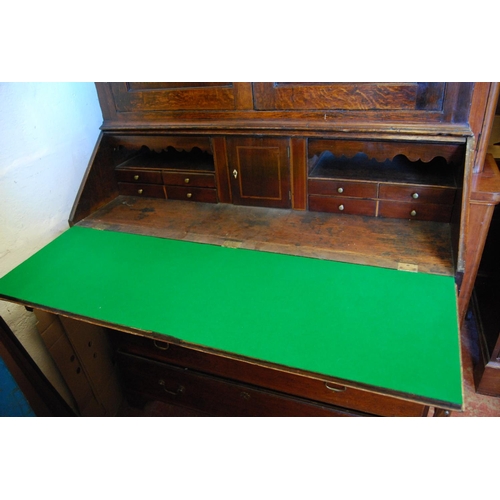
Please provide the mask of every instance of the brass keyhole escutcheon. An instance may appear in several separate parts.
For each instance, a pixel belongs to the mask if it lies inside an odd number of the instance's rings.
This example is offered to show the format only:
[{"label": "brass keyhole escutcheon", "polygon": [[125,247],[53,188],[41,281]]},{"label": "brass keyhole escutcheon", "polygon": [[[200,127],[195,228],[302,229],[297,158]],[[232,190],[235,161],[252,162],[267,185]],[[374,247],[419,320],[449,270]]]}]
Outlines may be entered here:
[{"label": "brass keyhole escutcheon", "polygon": [[233,173],[234,178],[236,179],[238,175],[238,172],[235,168],[232,173]]}]

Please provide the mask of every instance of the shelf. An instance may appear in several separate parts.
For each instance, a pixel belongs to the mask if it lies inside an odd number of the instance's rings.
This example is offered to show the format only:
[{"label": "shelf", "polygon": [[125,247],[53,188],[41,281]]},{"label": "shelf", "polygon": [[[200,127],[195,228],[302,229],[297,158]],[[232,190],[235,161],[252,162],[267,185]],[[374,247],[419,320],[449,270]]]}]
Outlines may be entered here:
[{"label": "shelf", "polygon": [[215,171],[213,155],[203,151],[198,148],[194,148],[189,151],[179,151],[172,147],[168,147],[167,149],[160,152],[152,151],[147,147],[143,147],[139,153],[116,167],[119,169],[153,169],[190,171],[211,172]]},{"label": "shelf", "polygon": [[326,150],[317,160],[309,174],[309,178],[357,180],[362,181],[400,183],[447,187],[456,187],[455,176],[455,169],[449,166],[443,158],[436,158],[427,163],[418,160],[413,162],[409,160],[403,155],[397,155],[391,160],[380,162],[369,158],[365,153],[358,153],[353,158],[337,157]]}]

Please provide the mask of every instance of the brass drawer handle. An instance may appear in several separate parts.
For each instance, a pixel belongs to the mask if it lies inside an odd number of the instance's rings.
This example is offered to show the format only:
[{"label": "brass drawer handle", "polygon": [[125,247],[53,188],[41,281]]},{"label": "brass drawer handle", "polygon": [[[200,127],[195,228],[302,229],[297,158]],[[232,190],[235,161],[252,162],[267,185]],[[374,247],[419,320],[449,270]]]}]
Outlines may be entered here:
[{"label": "brass drawer handle", "polygon": [[187,185],[190,181],[190,179],[189,178],[185,178],[184,181]]},{"label": "brass drawer handle", "polygon": [[192,197],[192,193],[187,193],[187,195],[186,195],[188,199]]},{"label": "brass drawer handle", "polygon": [[134,175],[133,179],[134,177],[134,180],[137,180],[135,181],[139,180],[139,175]]},{"label": "brass drawer handle", "polygon": [[341,205],[340,204],[338,208],[340,211],[344,211],[345,208],[343,204],[342,204]]},{"label": "brass drawer handle", "polygon": [[418,199],[419,198],[419,194],[416,192],[412,194],[412,198],[414,199]]},{"label": "brass drawer handle", "polygon": [[138,191],[137,191],[139,195],[143,194],[143,189],[138,189]]},{"label": "brass drawer handle", "polygon": [[155,339],[153,342],[153,343],[156,348],[164,351],[169,349],[170,345],[169,343],[163,343],[163,342],[161,343],[166,345],[165,346],[161,346]]},{"label": "brass drawer handle", "polygon": [[332,387],[327,383],[329,382],[325,382],[325,387],[329,390],[333,392],[344,392],[346,391],[346,387]]},{"label": "brass drawer handle", "polygon": [[337,190],[338,193],[341,194],[345,191],[344,190],[342,187],[339,187]]},{"label": "brass drawer handle", "polygon": [[413,217],[417,215],[417,214],[416,210],[412,210],[410,213],[411,216]]},{"label": "brass drawer handle", "polygon": [[180,385],[178,387],[176,391],[171,391],[167,389],[166,389],[164,380],[160,379],[159,381],[159,385],[163,387],[163,390],[167,393],[171,395],[176,396],[183,393],[185,389],[184,386]]}]

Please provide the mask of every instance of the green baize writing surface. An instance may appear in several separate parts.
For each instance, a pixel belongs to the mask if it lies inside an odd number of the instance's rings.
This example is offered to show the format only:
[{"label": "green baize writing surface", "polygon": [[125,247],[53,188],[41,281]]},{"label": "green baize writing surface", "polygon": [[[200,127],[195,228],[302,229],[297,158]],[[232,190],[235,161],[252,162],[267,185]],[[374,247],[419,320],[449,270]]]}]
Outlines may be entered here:
[{"label": "green baize writing surface", "polygon": [[462,402],[461,372],[455,285],[452,277],[403,272],[394,270],[322,260],[86,228],[76,226],[68,230],[0,280],[0,296],[27,304],[58,310],[92,319],[170,336],[186,342],[264,361],[460,406]]}]

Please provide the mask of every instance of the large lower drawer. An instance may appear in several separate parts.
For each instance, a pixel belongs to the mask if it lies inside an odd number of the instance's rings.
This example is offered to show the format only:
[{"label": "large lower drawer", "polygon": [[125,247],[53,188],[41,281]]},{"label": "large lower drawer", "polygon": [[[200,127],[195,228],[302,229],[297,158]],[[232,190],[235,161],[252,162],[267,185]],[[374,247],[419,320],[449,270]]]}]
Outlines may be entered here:
[{"label": "large lower drawer", "polygon": [[140,393],[144,399],[150,398],[199,410],[213,416],[357,416],[358,414],[330,406],[319,404],[227,380],[128,354],[119,353],[118,359],[125,393]]},{"label": "large lower drawer", "polygon": [[121,351],[174,365],[191,369],[291,395],[358,411],[383,416],[421,416],[426,414],[428,408],[422,404],[345,385],[341,382],[335,382],[314,378],[297,373],[286,372],[276,368],[263,366],[213,353],[207,353],[162,341],[139,336],[112,332],[116,345]]}]

